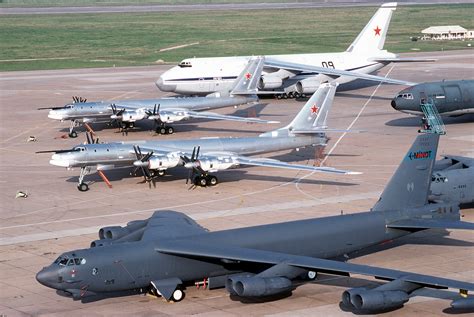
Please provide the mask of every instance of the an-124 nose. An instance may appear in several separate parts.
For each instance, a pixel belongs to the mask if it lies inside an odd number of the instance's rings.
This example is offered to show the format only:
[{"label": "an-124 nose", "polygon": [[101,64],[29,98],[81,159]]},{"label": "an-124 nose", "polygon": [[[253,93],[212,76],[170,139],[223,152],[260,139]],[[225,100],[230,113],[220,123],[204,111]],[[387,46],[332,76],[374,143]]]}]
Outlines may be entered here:
[{"label": "an-124 nose", "polygon": [[157,81],[155,83],[158,88],[162,91],[167,92],[174,92],[176,89],[176,85],[165,84],[163,78],[161,77],[159,77]]}]

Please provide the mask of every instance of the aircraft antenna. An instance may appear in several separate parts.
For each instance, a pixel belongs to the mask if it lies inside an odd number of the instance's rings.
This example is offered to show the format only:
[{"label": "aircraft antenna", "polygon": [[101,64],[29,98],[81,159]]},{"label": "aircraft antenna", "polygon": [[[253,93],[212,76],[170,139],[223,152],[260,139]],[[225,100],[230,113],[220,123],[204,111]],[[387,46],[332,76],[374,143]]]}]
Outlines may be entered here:
[{"label": "aircraft antenna", "polygon": [[441,135],[445,135],[446,133],[445,126],[432,99],[420,104],[420,106],[424,114],[422,121],[423,127],[417,132],[422,133],[433,133]]}]

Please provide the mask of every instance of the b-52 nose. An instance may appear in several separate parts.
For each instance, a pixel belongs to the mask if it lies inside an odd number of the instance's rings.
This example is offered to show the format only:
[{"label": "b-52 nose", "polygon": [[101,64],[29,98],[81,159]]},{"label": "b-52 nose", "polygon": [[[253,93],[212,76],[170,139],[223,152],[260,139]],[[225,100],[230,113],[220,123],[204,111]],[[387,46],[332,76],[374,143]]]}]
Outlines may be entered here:
[{"label": "b-52 nose", "polygon": [[57,289],[60,282],[59,276],[58,275],[56,271],[51,269],[50,267],[46,267],[41,270],[41,271],[37,273],[36,278],[37,281],[43,285],[48,287]]},{"label": "b-52 nose", "polygon": [[398,110],[397,107],[395,99],[396,98],[392,99],[391,104],[392,108],[396,110]]}]

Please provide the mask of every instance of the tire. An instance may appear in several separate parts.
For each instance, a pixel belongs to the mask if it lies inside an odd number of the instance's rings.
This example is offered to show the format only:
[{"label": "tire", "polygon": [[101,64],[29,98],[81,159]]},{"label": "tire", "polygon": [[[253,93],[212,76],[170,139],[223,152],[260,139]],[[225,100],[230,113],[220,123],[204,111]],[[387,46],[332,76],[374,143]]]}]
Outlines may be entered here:
[{"label": "tire", "polygon": [[167,134],[173,134],[174,132],[174,128],[172,127],[168,127],[167,130]]},{"label": "tire", "polygon": [[88,191],[89,189],[88,185],[85,183],[81,183],[77,185],[78,190],[82,192]]},{"label": "tire", "polygon": [[315,271],[308,271],[307,274],[307,279],[310,280],[315,280],[317,277],[317,272]]},{"label": "tire", "polygon": [[134,122],[130,122],[129,125],[130,128],[134,128]]},{"label": "tire", "polygon": [[77,138],[77,136],[78,136],[76,131],[73,131],[67,135],[71,138]]},{"label": "tire", "polygon": [[159,133],[163,135],[166,134],[166,129],[164,128],[160,128],[159,131]]},{"label": "tire", "polygon": [[207,182],[206,178],[202,177],[199,177],[197,183],[198,181],[199,186],[203,187],[207,186]]},{"label": "tire", "polygon": [[184,292],[182,290],[178,289],[176,289],[173,293],[171,299],[175,302],[180,302],[184,297]]},{"label": "tire", "polygon": [[218,184],[218,180],[216,176],[215,176],[212,175],[207,177],[207,185],[210,186],[214,186]]},{"label": "tire", "polygon": [[163,177],[165,174],[165,170],[158,170],[156,173],[158,176]]}]

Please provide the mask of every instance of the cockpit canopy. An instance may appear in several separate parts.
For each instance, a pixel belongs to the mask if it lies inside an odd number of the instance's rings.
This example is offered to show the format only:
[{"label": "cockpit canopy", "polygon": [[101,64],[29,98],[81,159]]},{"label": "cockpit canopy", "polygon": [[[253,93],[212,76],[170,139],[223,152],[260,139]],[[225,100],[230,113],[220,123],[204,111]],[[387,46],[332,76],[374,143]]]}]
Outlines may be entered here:
[{"label": "cockpit canopy", "polygon": [[73,151],[81,152],[85,151],[85,147],[81,146],[77,146],[73,148]]},{"label": "cockpit canopy", "polygon": [[192,67],[192,63],[189,61],[184,60],[177,65],[182,68],[185,67]]},{"label": "cockpit canopy", "polygon": [[80,265],[84,265],[86,262],[86,258],[74,257],[74,254],[70,257],[66,255],[63,255],[57,258],[54,262],[54,264],[58,264],[60,266],[67,266]]},{"label": "cockpit canopy", "polygon": [[414,99],[413,94],[409,93],[402,93],[404,94],[399,94],[398,93],[397,98],[401,98],[410,100]]},{"label": "cockpit canopy", "polygon": [[448,182],[448,178],[445,176],[443,176],[439,174],[436,174],[432,175],[432,182],[439,183],[444,183]]}]

